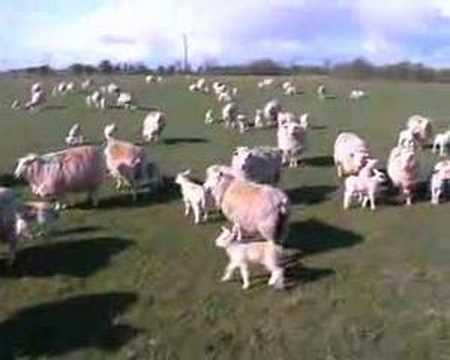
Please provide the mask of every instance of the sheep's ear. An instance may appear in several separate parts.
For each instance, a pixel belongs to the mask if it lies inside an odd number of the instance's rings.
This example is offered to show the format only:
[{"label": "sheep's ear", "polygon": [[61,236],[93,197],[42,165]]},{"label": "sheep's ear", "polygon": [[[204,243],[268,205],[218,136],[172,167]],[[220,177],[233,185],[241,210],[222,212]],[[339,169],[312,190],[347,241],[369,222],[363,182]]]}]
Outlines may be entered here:
[{"label": "sheep's ear", "polygon": [[231,231],[225,226],[221,226],[222,231],[225,232],[229,233]]},{"label": "sheep's ear", "polygon": [[187,169],[181,173],[184,175],[190,175],[191,173],[191,169]]}]

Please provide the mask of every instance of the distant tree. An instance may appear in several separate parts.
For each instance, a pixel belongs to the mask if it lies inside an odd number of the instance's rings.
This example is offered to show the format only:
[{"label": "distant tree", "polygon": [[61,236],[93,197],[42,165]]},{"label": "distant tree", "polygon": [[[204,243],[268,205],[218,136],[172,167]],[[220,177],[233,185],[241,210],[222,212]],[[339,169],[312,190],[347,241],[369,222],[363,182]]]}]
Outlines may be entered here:
[{"label": "distant tree", "polygon": [[160,75],[162,75],[166,74],[166,69],[163,65],[159,65],[157,68],[156,72]]},{"label": "distant tree", "polygon": [[77,75],[81,74],[85,72],[85,66],[81,64],[77,63],[73,64],[69,67],[69,70],[73,73]]},{"label": "distant tree", "polygon": [[113,66],[109,60],[102,60],[98,66],[99,71],[105,74],[109,74],[112,73],[113,69]]}]

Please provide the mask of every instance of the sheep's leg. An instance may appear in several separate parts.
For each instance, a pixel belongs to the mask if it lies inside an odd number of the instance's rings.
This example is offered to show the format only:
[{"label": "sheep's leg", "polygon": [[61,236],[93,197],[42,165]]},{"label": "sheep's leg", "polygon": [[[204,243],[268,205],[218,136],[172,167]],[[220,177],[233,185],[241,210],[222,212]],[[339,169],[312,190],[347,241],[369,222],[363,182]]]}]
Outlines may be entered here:
[{"label": "sheep's leg", "polygon": [[194,222],[195,224],[199,224],[200,220],[200,209],[199,204],[195,204],[194,208],[193,206],[194,218]]},{"label": "sheep's leg", "polygon": [[348,192],[345,192],[344,195],[343,208],[345,209],[349,209],[351,201],[352,194]]},{"label": "sheep's leg", "polygon": [[439,143],[435,142],[434,141],[432,149],[432,153],[436,153],[437,152],[438,144]]},{"label": "sheep's leg", "polygon": [[240,224],[235,223],[233,226],[233,227],[232,231],[237,233],[235,234],[237,234],[236,239],[238,242],[242,241],[242,231],[240,226],[238,225]]},{"label": "sheep's leg", "polygon": [[340,164],[338,163],[336,165],[337,171],[337,175],[340,179],[343,175],[343,172]]},{"label": "sheep's leg", "polygon": [[362,203],[362,207],[364,208],[366,207],[368,202],[372,199],[369,198],[371,197],[367,195],[363,195],[361,196],[362,200],[361,199]]},{"label": "sheep's leg", "polygon": [[230,262],[227,266],[224,273],[223,277],[221,279],[222,282],[225,282],[231,280],[234,270],[237,268],[236,264],[231,261]]},{"label": "sheep's leg", "polygon": [[239,267],[241,276],[243,281],[243,283],[242,287],[244,290],[249,288],[250,284],[249,277],[249,272],[247,264],[241,264]]},{"label": "sheep's leg", "polygon": [[190,202],[186,201],[185,204],[185,215],[186,217],[189,216],[191,209],[191,207]]},{"label": "sheep's leg", "polygon": [[368,197],[370,200],[370,202],[371,210],[375,210],[376,208],[375,201],[375,197],[373,193],[370,193]]},{"label": "sheep's leg", "polygon": [[270,286],[274,286],[277,288],[283,288],[284,286],[284,280],[283,269],[278,267],[272,271],[271,276],[268,283]]},{"label": "sheep's leg", "polygon": [[412,196],[410,192],[408,192],[404,195],[406,195],[406,205],[410,206],[412,203]]}]

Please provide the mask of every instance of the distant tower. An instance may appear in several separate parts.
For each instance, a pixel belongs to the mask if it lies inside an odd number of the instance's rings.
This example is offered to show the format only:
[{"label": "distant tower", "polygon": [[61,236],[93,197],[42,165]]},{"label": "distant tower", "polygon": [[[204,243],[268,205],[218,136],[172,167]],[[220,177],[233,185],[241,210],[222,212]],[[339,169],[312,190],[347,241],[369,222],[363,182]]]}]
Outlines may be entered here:
[{"label": "distant tower", "polygon": [[186,34],[183,34],[183,40],[184,58],[184,71],[187,72],[188,72],[189,61],[188,60],[188,39]]}]

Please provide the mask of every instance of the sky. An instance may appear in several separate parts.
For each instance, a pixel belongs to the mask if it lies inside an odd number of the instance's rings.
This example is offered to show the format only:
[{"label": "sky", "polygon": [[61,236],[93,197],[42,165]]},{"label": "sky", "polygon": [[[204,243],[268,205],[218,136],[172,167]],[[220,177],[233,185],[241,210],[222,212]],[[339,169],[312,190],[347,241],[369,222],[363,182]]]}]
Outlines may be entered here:
[{"label": "sky", "polygon": [[322,63],[327,60],[333,63],[351,60],[356,57],[363,57],[376,64],[390,63],[407,60],[437,67],[450,67],[450,0],[220,0],[0,0],[0,70],[48,64],[59,69],[76,62],[97,64],[105,58],[115,62],[143,62],[151,66],[172,63],[183,58],[182,34],[186,34],[189,41],[189,58],[194,67],[205,63],[232,64],[248,62],[256,59],[269,58],[287,64]]}]

